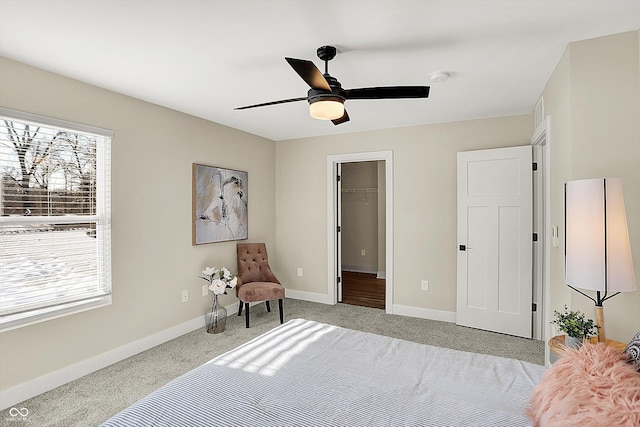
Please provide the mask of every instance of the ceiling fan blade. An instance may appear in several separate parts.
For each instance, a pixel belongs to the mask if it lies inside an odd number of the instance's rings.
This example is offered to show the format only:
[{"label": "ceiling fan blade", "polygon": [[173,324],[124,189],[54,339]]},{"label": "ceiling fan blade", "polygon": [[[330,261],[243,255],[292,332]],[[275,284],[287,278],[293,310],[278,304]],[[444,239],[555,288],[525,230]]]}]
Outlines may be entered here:
[{"label": "ceiling fan blade", "polygon": [[299,98],[295,98],[276,101],[269,102],[258,104],[240,107],[234,108],[234,110],[241,110],[258,107],[273,105],[286,103],[300,101],[307,100],[307,97],[301,97]]},{"label": "ceiling fan blade", "polygon": [[332,122],[334,125],[338,125],[349,121],[350,119],[348,114],[346,110],[345,109],[343,116],[340,118],[332,120]]},{"label": "ceiling fan blade", "polygon": [[294,70],[311,88],[318,90],[325,90],[330,92],[331,88],[323,75],[313,62],[306,60],[285,57],[285,59]]},{"label": "ceiling fan blade", "polygon": [[355,99],[389,99],[412,98],[428,98],[430,86],[392,86],[390,87],[376,87],[352,89],[345,90],[345,98],[350,100]]}]

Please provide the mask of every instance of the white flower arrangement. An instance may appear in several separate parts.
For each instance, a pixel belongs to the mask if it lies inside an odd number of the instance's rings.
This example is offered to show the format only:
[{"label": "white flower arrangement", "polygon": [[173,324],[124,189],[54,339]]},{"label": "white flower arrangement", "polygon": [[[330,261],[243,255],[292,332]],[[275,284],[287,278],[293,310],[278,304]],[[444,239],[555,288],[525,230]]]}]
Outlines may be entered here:
[{"label": "white flower arrangement", "polygon": [[203,276],[199,276],[203,279],[206,280],[210,283],[209,288],[215,295],[223,294],[227,294],[227,289],[231,289],[235,287],[237,283],[237,276],[233,275],[227,268],[223,267],[218,269],[214,266],[213,268],[209,267],[202,271]]}]

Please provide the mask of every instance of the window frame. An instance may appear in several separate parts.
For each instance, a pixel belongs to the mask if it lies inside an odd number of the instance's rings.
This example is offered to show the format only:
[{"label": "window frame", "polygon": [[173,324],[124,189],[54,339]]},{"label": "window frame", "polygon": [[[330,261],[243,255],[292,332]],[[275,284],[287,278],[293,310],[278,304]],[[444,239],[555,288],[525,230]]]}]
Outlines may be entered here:
[{"label": "window frame", "polygon": [[33,216],[0,216],[0,226],[10,225],[41,224],[59,224],[89,222],[96,222],[96,229],[101,231],[96,234],[96,241],[94,247],[97,253],[97,275],[101,278],[103,294],[61,303],[56,305],[37,308],[10,314],[0,314],[0,332],[1,332],[108,305],[112,303],[111,248],[111,145],[114,132],[110,130],[6,108],[0,106],[0,118],[4,119],[27,122],[73,133],[89,134],[96,137],[96,150],[101,153],[96,153],[96,208],[95,215]]}]

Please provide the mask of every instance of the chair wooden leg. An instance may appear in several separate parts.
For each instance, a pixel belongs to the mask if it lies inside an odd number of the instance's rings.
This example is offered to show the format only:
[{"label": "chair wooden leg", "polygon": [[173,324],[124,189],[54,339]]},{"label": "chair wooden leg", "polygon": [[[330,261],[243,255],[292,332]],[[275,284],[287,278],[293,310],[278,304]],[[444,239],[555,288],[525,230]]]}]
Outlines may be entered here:
[{"label": "chair wooden leg", "polygon": [[249,328],[249,303],[245,303],[245,314],[246,328]]},{"label": "chair wooden leg", "polygon": [[278,302],[279,311],[280,323],[283,324],[283,299],[279,299]]},{"label": "chair wooden leg", "polygon": [[244,303],[241,301],[239,301],[238,316],[241,316],[242,315],[243,307]]},{"label": "chair wooden leg", "polygon": [[269,300],[267,300],[265,301],[266,305],[267,312],[270,312],[270,304]]}]

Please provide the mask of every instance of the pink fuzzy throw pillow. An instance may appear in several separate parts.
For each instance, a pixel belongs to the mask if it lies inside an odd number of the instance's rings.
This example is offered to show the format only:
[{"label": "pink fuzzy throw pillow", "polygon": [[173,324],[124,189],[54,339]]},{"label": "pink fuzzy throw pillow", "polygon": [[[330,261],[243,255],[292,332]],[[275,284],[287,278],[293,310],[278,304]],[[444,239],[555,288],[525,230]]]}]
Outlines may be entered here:
[{"label": "pink fuzzy throw pillow", "polygon": [[528,414],[537,427],[562,426],[621,426],[640,427],[640,375],[631,364],[627,363],[627,357],[618,350],[602,343],[598,344],[585,343],[578,349],[570,349],[550,368],[545,373],[541,381],[533,390]]}]

